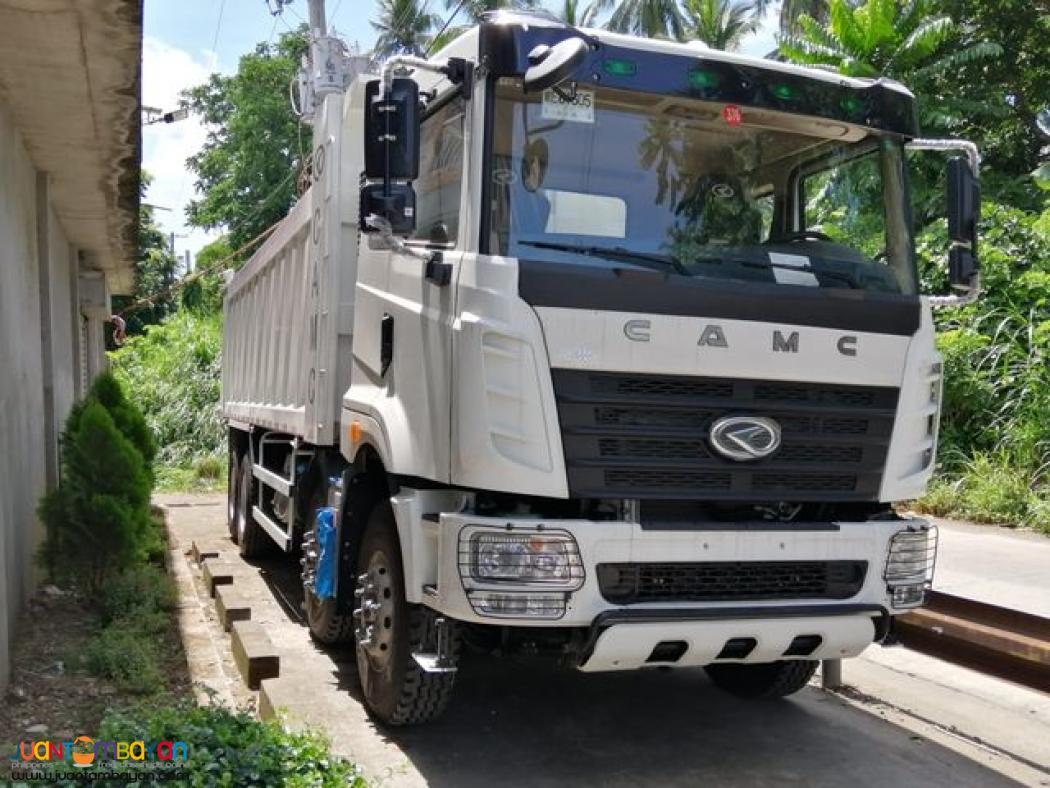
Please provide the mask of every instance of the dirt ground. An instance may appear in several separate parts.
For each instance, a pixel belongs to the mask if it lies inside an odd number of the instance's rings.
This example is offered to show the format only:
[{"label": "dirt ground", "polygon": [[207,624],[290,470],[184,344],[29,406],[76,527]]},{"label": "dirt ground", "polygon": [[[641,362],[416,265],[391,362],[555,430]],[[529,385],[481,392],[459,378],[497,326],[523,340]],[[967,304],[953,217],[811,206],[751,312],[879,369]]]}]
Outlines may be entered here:
[{"label": "dirt ground", "polygon": [[109,709],[127,708],[142,703],[155,702],[170,695],[182,696],[190,692],[189,676],[174,613],[165,640],[171,646],[164,664],[166,683],[155,695],[143,696],[122,691],[106,680],[89,675],[80,663],[86,643],[100,630],[98,614],[91,606],[72,592],[45,584],[35,592],[22,614],[16,634],[10,683],[0,702],[0,774],[0,783],[10,756],[17,748],[20,741],[51,740],[69,741],[81,734],[94,737],[102,719]]}]

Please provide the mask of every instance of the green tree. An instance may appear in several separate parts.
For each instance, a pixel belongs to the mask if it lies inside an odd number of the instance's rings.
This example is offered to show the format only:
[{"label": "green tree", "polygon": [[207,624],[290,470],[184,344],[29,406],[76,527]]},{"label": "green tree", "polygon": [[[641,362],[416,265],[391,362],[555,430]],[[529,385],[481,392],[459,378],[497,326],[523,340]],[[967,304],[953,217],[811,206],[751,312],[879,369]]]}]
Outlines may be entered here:
[{"label": "green tree", "polygon": [[375,54],[383,57],[401,53],[422,54],[426,50],[431,32],[442,25],[442,19],[436,14],[429,12],[427,2],[420,3],[420,0],[378,0],[378,15],[370,22],[378,35],[374,49]]},{"label": "green tree", "polygon": [[1029,0],[937,0],[937,7],[953,19],[957,32],[950,43],[954,48],[964,51],[985,41],[995,42],[1000,48],[997,56],[962,63],[937,75],[932,87],[952,106],[951,117],[958,121],[944,130],[950,133],[970,138],[979,144],[987,168],[1011,179],[1026,176],[1047,158],[1044,148],[1048,141],[1040,134],[1037,119],[1038,111],[1050,108],[1050,12],[1046,4]]},{"label": "green tree", "polygon": [[[170,290],[177,278],[177,261],[170,248],[167,236],[156,223],[154,208],[144,202],[140,202],[137,236],[137,251],[133,288],[130,295],[113,296],[113,309],[118,313],[129,304],[145,299],[152,299],[151,303],[137,309],[126,317],[127,333],[131,334],[140,333],[146,325],[158,323],[175,309],[175,302]],[[152,178],[144,170],[141,174],[141,195],[144,199]]]},{"label": "green tree", "polygon": [[685,22],[677,0],[619,0],[605,26],[612,31],[649,37],[682,40],[685,36]]},{"label": "green tree", "polygon": [[756,31],[760,24],[761,18],[752,3],[735,0],[684,0],[683,9],[686,21],[686,38],[699,40],[711,47],[720,50],[734,50],[738,48],[743,37]]},{"label": "green tree", "polygon": [[296,198],[296,173],[305,157],[299,122],[289,106],[288,88],[307,46],[305,27],[282,35],[275,44],[262,43],[242,58],[234,75],[213,74],[207,83],[184,93],[184,103],[209,126],[208,137],[200,152],[188,159],[188,165],[197,176],[196,187],[201,196],[189,204],[187,211],[190,224],[210,229],[222,227],[227,231],[231,247],[238,248],[284,216]]},{"label": "green tree", "polygon": [[937,12],[937,6],[930,0],[915,0],[902,4],[897,0],[870,0],[854,5],[846,0],[830,0],[827,25],[804,13],[798,20],[799,35],[782,35],[779,40],[779,52],[790,61],[806,65],[829,66],[848,76],[872,78],[889,77],[905,83],[921,96],[919,107],[924,126],[934,130],[942,130],[956,122],[961,108],[953,95],[959,88],[948,92],[936,90],[936,82],[966,66],[986,62],[1001,54],[1002,48],[995,42],[974,39],[963,46],[948,46],[960,34],[959,28],[948,15]]}]

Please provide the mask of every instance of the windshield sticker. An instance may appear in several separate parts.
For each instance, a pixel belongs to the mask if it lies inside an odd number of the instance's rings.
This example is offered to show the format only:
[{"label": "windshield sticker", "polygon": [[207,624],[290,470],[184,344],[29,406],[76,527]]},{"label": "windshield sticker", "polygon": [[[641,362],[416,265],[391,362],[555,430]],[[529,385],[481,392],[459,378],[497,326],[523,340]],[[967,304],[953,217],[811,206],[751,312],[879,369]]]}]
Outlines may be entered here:
[{"label": "windshield sticker", "polygon": [[773,266],[772,270],[777,283],[810,286],[820,286],[817,278],[810,270],[810,259],[806,256],[783,253],[770,252],[768,255],[770,262]]},{"label": "windshield sticker", "polygon": [[733,127],[740,126],[743,121],[743,115],[739,106],[731,104],[724,106],[722,111],[722,115],[727,124]]},{"label": "windshield sticker", "polygon": [[541,115],[543,119],[568,121],[572,122],[594,124],[594,91],[576,90],[571,100],[567,100],[552,89],[546,89],[542,95],[542,108]]}]

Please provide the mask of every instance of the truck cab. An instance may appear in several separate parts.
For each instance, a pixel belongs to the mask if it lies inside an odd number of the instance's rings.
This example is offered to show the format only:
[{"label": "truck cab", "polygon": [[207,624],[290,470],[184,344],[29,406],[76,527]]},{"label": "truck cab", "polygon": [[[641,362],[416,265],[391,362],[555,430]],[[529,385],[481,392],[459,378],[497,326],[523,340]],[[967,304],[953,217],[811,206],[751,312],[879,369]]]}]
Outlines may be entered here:
[{"label": "truck cab", "polygon": [[[587,671],[704,667],[716,684],[743,697],[786,695],[804,686],[820,660],[848,658],[891,636],[893,616],[922,604],[935,564],[936,530],[893,506],[921,495],[934,467],[943,365],[934,344],[931,297],[919,293],[910,210],[907,147],[954,147],[920,141],[914,98],[906,87],[675,43],[574,28],[542,17],[499,12],[427,60],[395,57],[376,74],[359,75],[326,111],[322,145],[338,142],[339,242],[321,258],[340,273],[326,318],[335,336],[328,375],[342,393],[324,446],[295,441],[283,465],[317,478],[300,522],[307,615],[318,639],[354,638],[365,702],[385,724],[419,723],[440,714],[451,692],[462,646],[545,655]],[[966,157],[949,161],[950,277],[961,301],[976,292],[976,153],[959,143]],[[328,538],[319,532],[322,511],[330,512]]]}]

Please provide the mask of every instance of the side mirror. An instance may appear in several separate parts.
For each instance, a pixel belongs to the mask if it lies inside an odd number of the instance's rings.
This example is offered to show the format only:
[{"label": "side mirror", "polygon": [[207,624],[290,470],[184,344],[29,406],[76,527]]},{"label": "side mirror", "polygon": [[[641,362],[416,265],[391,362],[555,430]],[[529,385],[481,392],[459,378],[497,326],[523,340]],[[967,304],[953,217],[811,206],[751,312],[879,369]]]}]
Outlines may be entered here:
[{"label": "side mirror", "polygon": [[418,85],[412,79],[394,78],[389,95],[380,96],[381,80],[372,80],[366,85],[365,142],[365,177],[369,180],[414,180],[418,175],[420,155],[420,117]]},{"label": "side mirror", "polygon": [[360,190],[359,224],[361,232],[400,235],[410,235],[415,229],[415,193],[409,181],[418,177],[420,154],[420,117],[418,85],[412,79],[394,78],[388,94],[381,94],[381,80],[373,80],[366,84],[364,129],[365,181]]},{"label": "side mirror", "polygon": [[563,40],[553,46],[538,45],[528,55],[529,67],[524,76],[524,91],[529,92],[539,92],[555,86],[570,77],[584,60],[589,50],[587,42],[577,36]]},{"label": "side mirror", "polygon": [[951,247],[949,254],[949,282],[956,289],[969,290],[978,272],[977,251],[977,230],[980,208],[980,192],[978,182],[968,162],[962,156],[948,160],[946,176],[948,234]]},{"label": "side mirror", "polygon": [[376,217],[389,225],[389,232],[396,235],[410,235],[415,229],[415,193],[411,185],[406,183],[394,184],[379,182],[362,185],[360,192],[359,229],[365,233],[381,231],[379,226],[367,223],[368,217]]}]

